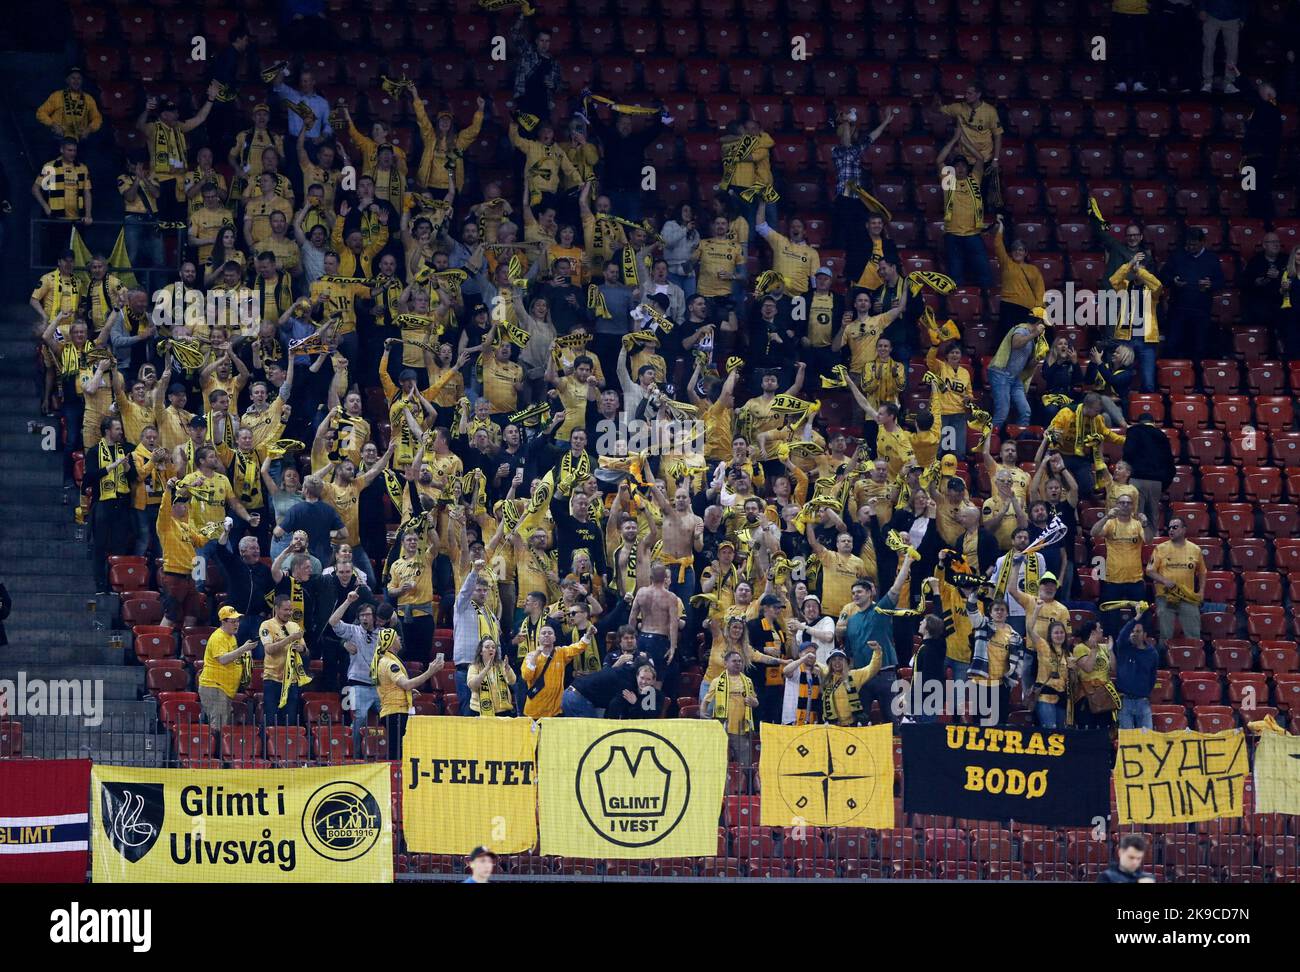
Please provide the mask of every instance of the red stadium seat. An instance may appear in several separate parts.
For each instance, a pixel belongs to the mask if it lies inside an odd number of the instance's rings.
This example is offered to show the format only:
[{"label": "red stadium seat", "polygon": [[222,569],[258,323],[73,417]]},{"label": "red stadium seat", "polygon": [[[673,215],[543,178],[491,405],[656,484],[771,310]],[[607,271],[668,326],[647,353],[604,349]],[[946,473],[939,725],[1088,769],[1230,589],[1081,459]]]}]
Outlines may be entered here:
[{"label": "red stadium seat", "polygon": [[[1201,469],[1201,484],[1202,492],[1206,499],[1217,504],[1235,500],[1240,492],[1240,483],[1236,466],[1208,466]],[[1253,527],[1253,515],[1250,521]]]},{"label": "red stadium seat", "polygon": [[1193,708],[1196,731],[1210,733],[1226,731],[1235,728],[1237,723],[1231,707],[1215,705],[1198,705]]},{"label": "red stadium seat", "polygon": [[1278,640],[1285,634],[1287,629],[1285,609],[1279,606],[1259,605],[1247,605],[1245,609],[1246,613],[1248,631],[1253,638],[1258,639]]},{"label": "red stadium seat", "polygon": [[1156,731],[1165,732],[1172,732],[1188,728],[1185,709],[1182,705],[1152,706],[1153,727]]},{"label": "red stadium seat", "polygon": [[174,636],[171,628],[158,626],[137,624],[133,630],[135,656],[143,663],[148,660],[172,658],[176,655]]},{"label": "red stadium seat", "polygon": [[1184,703],[1191,705],[1214,705],[1222,699],[1222,686],[1216,673],[1203,672],[1179,672],[1180,693]]}]

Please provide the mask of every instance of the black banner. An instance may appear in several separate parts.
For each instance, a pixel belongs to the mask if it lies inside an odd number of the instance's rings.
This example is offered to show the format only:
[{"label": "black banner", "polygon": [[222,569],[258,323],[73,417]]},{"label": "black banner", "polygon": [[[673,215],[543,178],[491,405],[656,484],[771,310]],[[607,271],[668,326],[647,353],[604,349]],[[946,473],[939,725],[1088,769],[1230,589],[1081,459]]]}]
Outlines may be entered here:
[{"label": "black banner", "polygon": [[1108,735],[1105,731],[1048,730],[932,724],[902,725],[904,781],[903,810],[910,813],[929,813],[995,821],[1010,820],[1056,826],[1091,826],[1104,821],[1109,812],[1110,779],[1113,757]]}]

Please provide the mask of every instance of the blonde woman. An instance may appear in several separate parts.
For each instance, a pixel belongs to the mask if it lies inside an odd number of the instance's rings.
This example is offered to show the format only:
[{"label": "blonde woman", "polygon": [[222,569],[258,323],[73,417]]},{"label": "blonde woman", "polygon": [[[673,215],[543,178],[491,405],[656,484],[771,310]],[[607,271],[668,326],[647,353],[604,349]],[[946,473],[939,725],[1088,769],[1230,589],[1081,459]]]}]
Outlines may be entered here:
[{"label": "blonde woman", "polygon": [[[1109,729],[1114,723],[1118,700],[1113,687],[1111,673],[1114,667],[1112,641],[1104,632],[1099,621],[1087,621],[1081,628],[1073,651],[1074,675],[1070,680],[1075,726],[1081,729]],[[1113,701],[1113,708],[1107,709],[1107,697]]]},{"label": "blonde woman", "polygon": [[480,638],[474,659],[467,674],[467,681],[470,692],[470,712],[481,717],[512,717],[515,713],[513,691],[517,678],[516,673],[506,662],[495,640],[489,637]]}]

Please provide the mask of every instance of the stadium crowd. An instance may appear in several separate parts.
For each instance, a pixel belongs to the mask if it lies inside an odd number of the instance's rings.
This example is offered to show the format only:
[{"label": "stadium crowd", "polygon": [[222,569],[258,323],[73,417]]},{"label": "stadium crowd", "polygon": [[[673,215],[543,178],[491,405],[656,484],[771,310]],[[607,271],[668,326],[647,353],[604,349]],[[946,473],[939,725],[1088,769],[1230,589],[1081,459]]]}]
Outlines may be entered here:
[{"label": "stadium crowd", "polygon": [[[419,140],[399,146],[381,121],[361,131],[347,103],[327,103],[308,68],[262,61],[238,27],[192,110],[151,96],[135,123],[145,150],[124,160],[118,180],[130,268],[67,248],[68,231],[105,211],[82,154],[104,122],[76,67],[38,113],[59,144],[32,189],[47,217],[41,237],[57,264],[32,290],[48,414],[61,416],[68,479],[84,486],[99,588],[108,590],[111,555],[155,560],[168,627],[213,626],[198,682],[206,718],[220,727],[260,661],[266,722],[296,722],[301,688],[348,693],[357,743],[369,713],[385,720],[392,755],[419,688],[445,667],[453,671],[460,716],[713,717],[726,723],[735,759],[747,762],[755,724],[935,719],[899,681],[975,685],[1004,722],[1016,702],[1038,726],[1150,727],[1159,645],[1176,634],[1199,638],[1206,558],[1162,501],[1175,461],[1156,416],[1129,408],[1132,394],[1155,392],[1157,359],[1214,357],[1226,335],[1210,318],[1224,275],[1199,229],[1160,267],[1139,224],[1111,227],[1095,200],[1087,206],[1116,303],[1092,333],[1049,323],[1044,279],[1002,200],[1000,116],[976,83],[940,108],[950,123],[932,177],[943,193],[943,272],[905,268],[861,156],[874,141],[891,138],[897,109],[882,109],[875,126],[848,109],[834,114],[832,243],[845,260],[828,266],[772,173],[773,138],[753,118],[726,127],[713,196],[667,210],[657,205],[646,148],[671,118],[663,106],[622,104],[586,91],[572,117],[552,113],[562,76],[547,33],[514,9],[496,13],[513,66],[512,116],[495,119],[485,98],[466,127],[408,79],[382,79],[388,95],[411,101]],[[1285,253],[1271,232],[1238,281],[1250,321],[1267,327],[1284,358],[1300,358],[1300,251]],[[957,286],[979,287],[983,319],[997,327],[987,370],[972,362],[946,304]],[[1272,84],[1237,77],[1234,48],[1228,68],[1255,110],[1248,133],[1261,157],[1277,158],[1282,126]],[[478,182],[465,154],[489,120],[502,132],[517,178]],[[240,120],[232,91],[260,85],[266,98]],[[1104,548],[1097,564],[1078,559],[1090,540]],[[1088,523],[1080,506],[1105,505]]]}]

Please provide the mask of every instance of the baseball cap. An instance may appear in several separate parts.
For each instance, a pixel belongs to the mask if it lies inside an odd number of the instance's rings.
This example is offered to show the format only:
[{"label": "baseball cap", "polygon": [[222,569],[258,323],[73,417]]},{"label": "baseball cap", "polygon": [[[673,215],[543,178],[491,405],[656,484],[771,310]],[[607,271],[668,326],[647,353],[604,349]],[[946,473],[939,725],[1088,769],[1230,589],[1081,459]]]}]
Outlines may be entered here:
[{"label": "baseball cap", "polygon": [[815,272],[814,276],[829,276],[833,277],[833,272],[828,266],[820,266]]},{"label": "baseball cap", "polygon": [[1059,583],[1055,574],[1050,572],[1045,572],[1040,576],[1039,581],[1040,584],[1049,582],[1055,584]]},{"label": "baseball cap", "polygon": [[81,67],[76,65],[72,65],[67,70],[64,77],[76,74],[80,75],[84,72]]},{"label": "baseball cap", "polygon": [[207,422],[201,415],[194,415],[188,423],[190,428],[206,428]]},{"label": "baseball cap", "polygon": [[184,384],[178,382],[174,382],[168,387],[167,392],[169,395],[176,394],[187,394],[187,390]]},{"label": "baseball cap", "polygon": [[218,616],[220,621],[235,620],[242,618],[242,614],[236,610],[233,606],[227,605],[219,609]]},{"label": "baseball cap", "polygon": [[483,856],[491,857],[495,862],[498,858],[498,855],[487,847],[479,845],[475,847],[467,858],[467,862],[472,862]]},{"label": "baseball cap", "polygon": [[800,603],[801,607],[810,600],[817,602],[820,607],[821,603],[819,596],[815,594],[807,594]]},{"label": "baseball cap", "polygon": [[412,369],[407,368],[402,370],[399,374],[399,381],[415,381],[417,378],[416,372]]},{"label": "baseball cap", "polygon": [[842,649],[836,648],[830,651],[827,656],[827,663],[833,658],[837,656],[847,659],[847,654]]},{"label": "baseball cap", "polygon": [[268,104],[264,102],[259,102],[253,106],[252,111],[255,113],[259,111],[265,111],[269,113],[270,109]]}]

